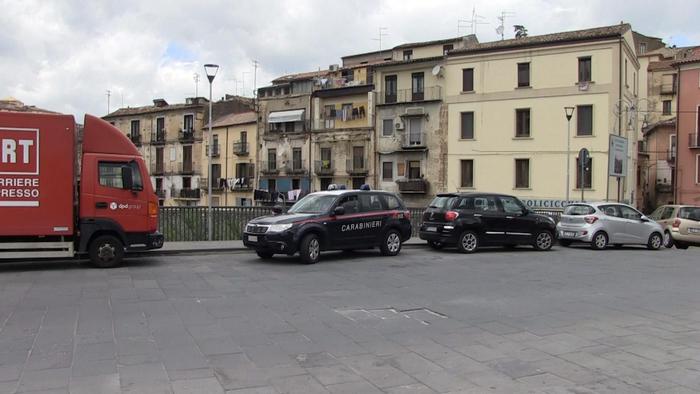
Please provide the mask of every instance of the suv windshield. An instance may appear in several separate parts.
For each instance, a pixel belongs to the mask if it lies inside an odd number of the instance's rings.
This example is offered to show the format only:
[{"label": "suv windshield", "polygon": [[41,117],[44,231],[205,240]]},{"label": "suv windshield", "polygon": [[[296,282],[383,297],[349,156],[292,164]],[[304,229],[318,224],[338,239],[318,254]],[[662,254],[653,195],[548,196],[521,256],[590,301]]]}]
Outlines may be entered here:
[{"label": "suv windshield", "polygon": [[429,208],[436,208],[445,210],[450,208],[451,207],[452,207],[454,200],[455,202],[456,197],[452,196],[438,196],[433,199],[429,206]]},{"label": "suv windshield", "polygon": [[696,221],[700,221],[700,207],[684,207],[680,209],[678,217],[682,219],[692,220]]},{"label": "suv windshield", "polygon": [[593,214],[595,211],[593,207],[586,205],[570,205],[565,208],[563,215],[577,216]]},{"label": "suv windshield", "polygon": [[328,212],[331,206],[336,199],[337,196],[333,195],[315,194],[311,194],[303,198],[296,203],[289,209],[288,213],[315,213],[315,214]]}]

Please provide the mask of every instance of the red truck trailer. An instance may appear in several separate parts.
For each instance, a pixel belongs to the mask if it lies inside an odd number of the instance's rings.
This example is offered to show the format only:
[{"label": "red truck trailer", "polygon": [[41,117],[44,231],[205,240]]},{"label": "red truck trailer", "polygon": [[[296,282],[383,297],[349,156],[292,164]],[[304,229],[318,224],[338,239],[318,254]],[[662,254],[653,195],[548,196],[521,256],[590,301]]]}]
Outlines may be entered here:
[{"label": "red truck trailer", "polygon": [[85,115],[82,144],[76,144],[76,123],[71,115],[10,112],[0,112],[0,259],[69,257],[88,254],[94,266],[105,267],[118,266],[126,252],[131,250],[154,249],[162,247],[164,238],[157,230],[158,218],[158,199],[152,187],[146,165],[133,143],[115,127],[97,117]]}]

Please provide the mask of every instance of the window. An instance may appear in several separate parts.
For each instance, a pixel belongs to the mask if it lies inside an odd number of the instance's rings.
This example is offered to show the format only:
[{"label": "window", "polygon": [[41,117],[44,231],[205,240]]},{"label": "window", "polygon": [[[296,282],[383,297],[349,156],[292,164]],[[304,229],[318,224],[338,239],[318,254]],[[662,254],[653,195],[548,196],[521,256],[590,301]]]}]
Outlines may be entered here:
[{"label": "window", "polygon": [[276,184],[276,179],[269,179],[268,182],[268,191],[272,192],[277,191]]},{"label": "window", "polygon": [[130,130],[131,138],[137,138],[140,134],[140,121],[138,120],[133,120],[131,121]]},{"label": "window", "polygon": [[515,188],[530,188],[529,175],[529,159],[515,159]]},{"label": "window", "polygon": [[165,129],[165,118],[161,117],[160,117],[156,119],[156,132],[157,138],[159,141],[163,139],[164,135],[163,136]]},{"label": "window", "polygon": [[473,160],[460,160],[461,174],[461,187],[466,188],[473,188]]},{"label": "window", "polygon": [[358,189],[362,188],[361,187],[365,182],[365,178],[363,177],[354,177],[356,178],[352,178],[352,188],[357,190]]},{"label": "window", "polygon": [[384,119],[383,122],[382,132],[382,136],[387,137],[392,136],[394,131],[393,128],[393,119]]},{"label": "window", "polygon": [[521,215],[525,210],[525,209],[521,202],[514,197],[507,196],[498,197],[501,203],[506,214],[510,214]]},{"label": "window", "polygon": [[156,163],[155,165],[156,169],[156,173],[162,174],[164,171],[164,148],[162,147],[157,147],[156,150]]},{"label": "window", "polygon": [[[592,158],[589,157],[587,161],[586,165],[584,169],[584,189],[592,189]],[[580,162],[578,158],[576,158],[576,169],[575,167],[576,175],[576,188],[581,190],[581,173]]]},{"label": "window", "polygon": [[353,107],[352,103],[343,103],[341,107],[340,119],[343,121],[348,121],[352,120]]},{"label": "window", "polygon": [[578,59],[578,82],[588,82],[592,81],[591,62],[591,57],[582,57]]},{"label": "window", "polygon": [[220,184],[219,183],[219,179],[221,178],[221,164],[212,164],[211,173],[211,178],[212,186],[215,187]]},{"label": "window", "polygon": [[424,100],[424,72],[418,73],[412,73],[412,101],[420,101]]},{"label": "window", "polygon": [[363,169],[365,168],[364,163],[364,157],[365,159],[364,151],[364,147],[360,146],[356,146],[354,147],[353,148],[353,159],[352,168],[355,169]]},{"label": "window", "polygon": [[394,196],[393,195],[385,194],[384,197],[386,202],[386,206],[388,210],[393,210],[402,209],[402,206],[398,199]]},{"label": "window", "polygon": [[408,133],[408,142],[407,140],[409,146],[420,146],[423,144],[422,137],[422,123],[423,119],[420,117],[411,117],[408,124],[409,128]]},{"label": "window", "polygon": [[382,165],[382,180],[385,181],[392,181],[393,179],[393,162],[383,162]]},{"label": "window", "polygon": [[404,50],[403,53],[403,60],[406,61],[412,60],[413,56],[413,51],[411,50]]},{"label": "window", "polygon": [[592,105],[582,105],[577,107],[577,136],[589,136],[593,135],[593,122]]},{"label": "window", "polygon": [[406,166],[405,162],[401,162],[397,163],[397,176],[400,177],[405,177],[406,175]]},{"label": "window", "polygon": [[395,103],[397,100],[397,75],[389,75],[385,77],[385,103]]},{"label": "window", "polygon": [[129,163],[125,162],[98,162],[98,169],[99,185],[107,187],[121,189],[125,189],[122,180],[122,168],[129,167],[132,169],[132,185],[134,190],[143,190],[143,185],[141,175],[138,164],[134,161]]},{"label": "window", "polygon": [[361,212],[381,211],[385,209],[384,206],[384,200],[381,195],[376,194],[364,193],[359,195],[360,207]]},{"label": "window", "polygon": [[672,207],[665,207],[661,213],[661,214],[659,219],[664,220],[669,219],[673,216],[674,212],[675,209]]},{"label": "window", "polygon": [[272,148],[268,150],[268,170],[276,170],[277,166],[276,165],[276,149]]},{"label": "window", "polygon": [[519,138],[530,137],[530,109],[516,109],[516,129],[515,136]]},{"label": "window", "polygon": [[474,112],[463,112],[460,114],[461,120],[461,139],[474,139]]},{"label": "window", "polygon": [[475,197],[473,202],[474,206],[474,210],[478,212],[498,212],[499,210],[495,198],[491,196],[485,196],[481,197]]},{"label": "window", "polygon": [[663,100],[662,105],[663,105],[662,114],[665,115],[671,115],[671,100]]},{"label": "window", "polygon": [[292,161],[293,169],[296,170],[302,169],[303,165],[302,160],[302,148],[296,147],[298,148],[293,148],[293,159]]},{"label": "window", "polygon": [[293,178],[292,181],[292,190],[299,190],[300,188],[300,179],[298,178]]},{"label": "window", "polygon": [[285,122],[284,124],[286,133],[293,133],[295,130],[295,122]]},{"label": "window", "polygon": [[331,170],[332,168],[332,152],[331,148],[320,148],[320,156],[321,160],[320,167],[323,170]]},{"label": "window", "polygon": [[190,177],[183,177],[182,180],[182,188],[187,190],[191,189],[192,182],[192,178]]},{"label": "window", "polygon": [[320,190],[324,191],[327,190],[330,185],[331,183],[332,185],[332,178],[320,178]]},{"label": "window", "polygon": [[640,43],[640,45],[639,50],[640,54],[645,54],[647,50],[647,46],[646,43]]},{"label": "window", "polygon": [[447,55],[448,52],[454,49],[454,45],[452,44],[447,44],[443,45],[443,55]]},{"label": "window", "polygon": [[184,115],[183,120],[183,129],[187,132],[192,132],[194,128],[194,115],[192,114],[187,114],[189,115]]},{"label": "window", "polygon": [[518,78],[517,85],[519,87],[530,87],[530,63],[517,63],[517,80]]},{"label": "window", "polygon": [[622,217],[629,220],[640,220],[642,215],[641,213],[632,208],[623,205],[619,205],[618,208],[620,212]]},{"label": "window", "polygon": [[474,89],[473,68],[469,68],[467,69],[463,69],[462,72],[462,76],[463,82],[462,91],[465,92],[470,92],[474,91]]},{"label": "window", "polygon": [[408,164],[408,178],[412,180],[419,179],[421,178],[421,162],[419,161],[409,161]]}]

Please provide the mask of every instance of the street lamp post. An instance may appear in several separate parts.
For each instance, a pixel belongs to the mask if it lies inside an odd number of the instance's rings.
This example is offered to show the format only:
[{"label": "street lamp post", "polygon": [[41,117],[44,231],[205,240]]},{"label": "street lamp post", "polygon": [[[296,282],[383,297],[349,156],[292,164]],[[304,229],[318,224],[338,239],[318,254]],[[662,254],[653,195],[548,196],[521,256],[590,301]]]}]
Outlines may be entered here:
[{"label": "street lamp post", "polygon": [[567,160],[566,169],[566,204],[568,204],[570,200],[570,195],[569,197],[570,189],[570,123],[575,107],[564,107],[566,117],[567,121],[567,143],[566,162]]},{"label": "street lamp post", "polygon": [[213,240],[212,213],[212,167],[213,169],[212,161],[213,142],[212,129],[212,87],[213,81],[218,71],[219,66],[214,64],[205,64],[204,67],[210,86],[209,93],[208,142],[208,153],[207,151],[208,160],[208,221],[207,219],[208,237],[209,241]]}]

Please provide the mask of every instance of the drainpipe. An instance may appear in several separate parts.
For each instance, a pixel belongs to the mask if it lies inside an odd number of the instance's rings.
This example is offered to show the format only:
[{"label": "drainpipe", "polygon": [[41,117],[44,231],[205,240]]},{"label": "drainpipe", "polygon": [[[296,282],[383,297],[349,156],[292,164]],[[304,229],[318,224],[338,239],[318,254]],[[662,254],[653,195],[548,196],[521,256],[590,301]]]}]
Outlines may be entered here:
[{"label": "drainpipe", "polygon": [[309,192],[313,191],[312,190],[312,184],[313,180],[312,175],[312,152],[313,146],[312,148],[313,143],[312,138],[312,131],[314,119],[313,106],[313,86],[312,91],[309,97],[309,122],[308,137],[309,141],[308,156],[308,165],[309,169],[308,176]]},{"label": "drainpipe", "polygon": [[[621,34],[619,41],[619,70],[618,97],[619,101],[620,111],[622,111],[622,49],[622,43],[623,39]],[[617,181],[617,201],[620,202],[621,200],[621,186],[620,177],[616,177]],[[620,116],[618,118],[618,136],[622,136],[622,127],[623,123],[622,118],[622,112],[620,112]],[[610,157],[610,152],[608,154]]]},{"label": "drainpipe", "polygon": [[[224,205],[228,205],[228,178],[229,180],[228,173],[228,158],[229,136],[229,128],[227,125],[226,130],[226,139],[225,160],[225,164],[224,177],[226,181],[224,191]],[[234,204],[231,205],[235,205],[235,202]]]},{"label": "drainpipe", "polygon": [[678,179],[679,174],[678,167],[680,144],[679,126],[680,118],[680,104],[681,74],[680,65],[676,65],[677,76],[676,81],[677,85],[676,90],[676,114],[675,127],[676,141],[675,154],[672,171],[672,182],[673,198],[674,204],[679,203],[680,199],[678,187],[679,184]]}]

